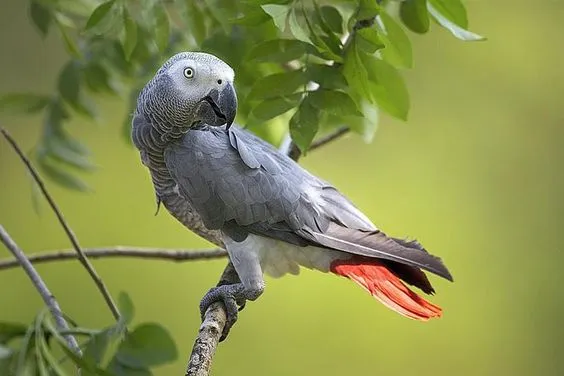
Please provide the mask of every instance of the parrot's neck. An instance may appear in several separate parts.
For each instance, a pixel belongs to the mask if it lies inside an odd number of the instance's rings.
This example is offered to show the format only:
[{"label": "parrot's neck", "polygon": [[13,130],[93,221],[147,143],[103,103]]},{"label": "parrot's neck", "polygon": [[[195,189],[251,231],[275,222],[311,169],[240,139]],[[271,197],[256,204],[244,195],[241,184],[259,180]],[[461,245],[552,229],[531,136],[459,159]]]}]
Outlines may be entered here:
[{"label": "parrot's neck", "polygon": [[140,121],[137,125],[134,118],[133,133],[133,140],[140,151],[143,162],[149,170],[151,175],[157,198],[158,204],[162,203],[169,212],[180,222],[205,239],[219,246],[223,246],[217,242],[220,237],[217,231],[209,230],[203,226],[203,222],[192,208],[189,202],[179,193],[177,184],[171,176],[164,159],[164,153],[167,146],[183,137],[186,133],[166,133],[152,126],[145,121]]}]

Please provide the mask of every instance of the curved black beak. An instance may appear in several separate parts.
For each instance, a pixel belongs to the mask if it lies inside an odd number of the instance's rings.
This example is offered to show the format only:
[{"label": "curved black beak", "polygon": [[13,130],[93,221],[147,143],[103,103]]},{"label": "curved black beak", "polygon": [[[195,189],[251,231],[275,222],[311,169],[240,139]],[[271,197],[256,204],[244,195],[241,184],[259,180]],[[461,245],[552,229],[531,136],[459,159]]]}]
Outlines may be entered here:
[{"label": "curved black beak", "polygon": [[214,89],[204,98],[209,104],[217,117],[225,122],[227,129],[231,126],[236,116],[237,108],[237,97],[233,86],[230,82],[226,82],[220,90]]}]

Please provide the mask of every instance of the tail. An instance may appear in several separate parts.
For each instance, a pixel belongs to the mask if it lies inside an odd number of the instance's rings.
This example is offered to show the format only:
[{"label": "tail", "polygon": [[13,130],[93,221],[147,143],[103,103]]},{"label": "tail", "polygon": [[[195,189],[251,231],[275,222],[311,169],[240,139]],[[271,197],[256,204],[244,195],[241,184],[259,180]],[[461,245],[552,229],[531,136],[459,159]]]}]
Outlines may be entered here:
[{"label": "tail", "polygon": [[[387,265],[386,261],[373,258],[355,256],[348,260],[336,260],[332,263],[330,268],[331,272],[348,278],[358,284],[369,292],[374,297],[389,308],[404,316],[417,320],[426,321],[432,318],[441,316],[443,312],[441,308],[427,301],[408,288],[392,270],[392,265]],[[433,291],[429,283],[429,288],[427,292]],[[413,268],[419,272],[421,270]]]},{"label": "tail", "polygon": [[[361,230],[350,228],[333,222],[323,231],[318,231],[306,228],[300,231],[301,236],[327,248],[333,249],[349,253],[355,255],[386,260],[394,263],[406,265],[413,268],[426,270],[442,277],[450,281],[454,280],[449,271],[443,263],[441,259],[428,253],[420,244],[414,241],[407,241],[390,237],[379,230]],[[400,275],[401,278],[408,281]]]}]

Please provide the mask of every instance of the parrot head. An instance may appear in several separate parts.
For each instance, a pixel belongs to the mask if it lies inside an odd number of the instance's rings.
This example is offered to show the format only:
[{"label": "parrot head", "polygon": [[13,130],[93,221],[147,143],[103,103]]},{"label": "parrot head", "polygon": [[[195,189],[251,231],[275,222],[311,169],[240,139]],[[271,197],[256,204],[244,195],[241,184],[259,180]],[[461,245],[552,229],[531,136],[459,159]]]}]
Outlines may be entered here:
[{"label": "parrot head", "polygon": [[237,107],[237,99],[233,84],[234,78],[234,71],[230,66],[215,56],[200,52],[183,52],[175,55],[166,61],[142,91],[138,103],[138,109],[150,118],[155,117],[154,125],[163,128],[163,132],[169,131],[173,127],[185,131],[205,124],[211,126],[231,125],[235,119]]}]

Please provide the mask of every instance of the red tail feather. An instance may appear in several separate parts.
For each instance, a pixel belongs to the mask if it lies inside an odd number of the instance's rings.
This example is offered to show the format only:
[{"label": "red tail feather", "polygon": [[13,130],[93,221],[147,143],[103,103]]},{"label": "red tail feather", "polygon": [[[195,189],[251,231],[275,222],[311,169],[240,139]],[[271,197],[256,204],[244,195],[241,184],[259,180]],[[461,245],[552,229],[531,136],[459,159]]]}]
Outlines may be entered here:
[{"label": "red tail feather", "polygon": [[355,258],[347,260],[336,260],[331,265],[331,271],[336,274],[349,278],[367,290],[373,296],[389,308],[407,317],[418,320],[426,321],[434,317],[439,317],[443,314],[441,308],[427,301],[408,288],[402,281],[383,264],[374,259],[360,258]]}]

